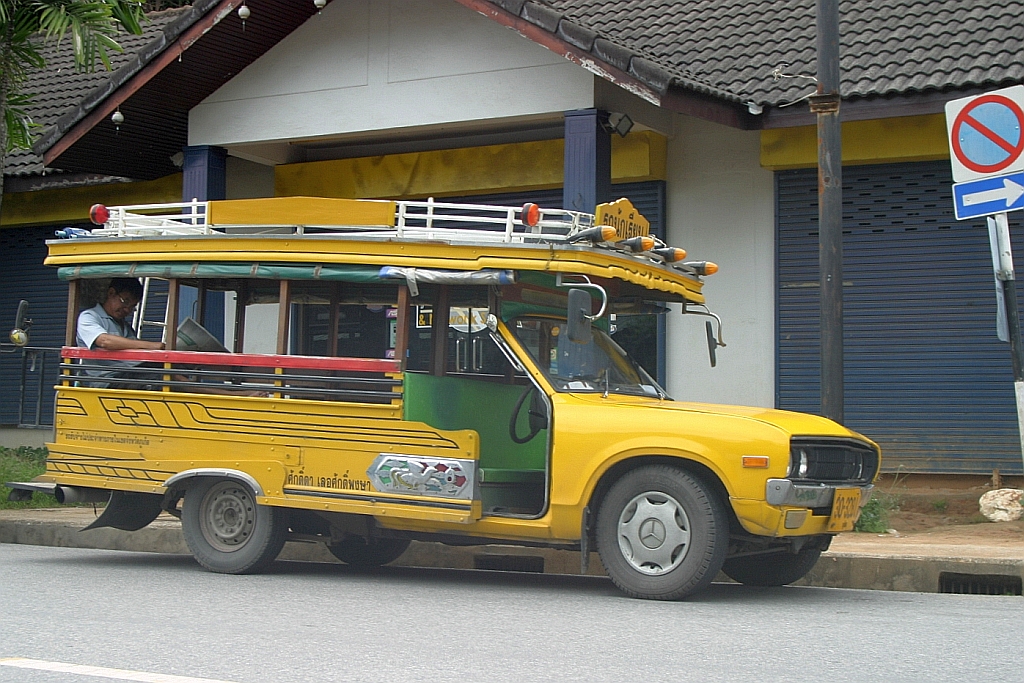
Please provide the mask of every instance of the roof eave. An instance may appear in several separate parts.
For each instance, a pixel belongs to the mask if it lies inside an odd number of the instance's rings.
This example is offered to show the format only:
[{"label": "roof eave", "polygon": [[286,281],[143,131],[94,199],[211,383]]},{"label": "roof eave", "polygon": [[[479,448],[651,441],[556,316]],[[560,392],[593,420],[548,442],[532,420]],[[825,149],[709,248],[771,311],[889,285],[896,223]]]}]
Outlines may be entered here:
[{"label": "roof eave", "polygon": [[516,31],[526,38],[558,54],[598,76],[659,107],[741,129],[761,128],[760,120],[747,112],[742,96],[700,81],[675,75],[654,62],[602,37],[594,31],[570,21],[556,11],[540,3],[520,0],[455,0],[464,6]]},{"label": "roof eave", "polygon": [[[43,158],[47,166],[65,149],[87,132],[97,122],[111,113],[139,87],[122,89],[130,83],[139,81],[140,74],[154,70],[154,61],[162,67],[160,57],[173,58],[185,51],[188,47],[240,4],[242,0],[194,0],[190,8],[180,17],[166,26],[159,37],[134,54],[129,62],[111,74],[110,78],[86,95],[76,107],[62,115],[53,126],[44,131],[32,146],[32,151]],[[51,151],[56,146],[60,151]]]}]

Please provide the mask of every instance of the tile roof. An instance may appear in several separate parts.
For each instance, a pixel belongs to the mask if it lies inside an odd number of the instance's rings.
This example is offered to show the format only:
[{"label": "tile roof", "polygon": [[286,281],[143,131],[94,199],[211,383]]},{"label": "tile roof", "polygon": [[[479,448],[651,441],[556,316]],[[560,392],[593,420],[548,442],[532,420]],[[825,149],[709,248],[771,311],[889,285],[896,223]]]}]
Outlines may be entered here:
[{"label": "tile roof", "polygon": [[[787,75],[815,75],[815,4],[813,0],[548,0],[543,3],[519,0],[489,0],[494,4],[560,36],[581,35],[586,40],[571,43],[633,74],[652,87],[673,86],[738,101],[776,106],[792,101],[814,89],[812,80],[772,77],[778,67]],[[840,4],[842,94],[845,98],[917,93],[1022,82],[1024,78],[1024,24],[1019,17],[1021,4],[1013,0],[844,0]],[[649,78],[631,65],[642,59],[659,78]]]},{"label": "tile roof", "polygon": [[[33,95],[33,103],[27,110],[33,121],[41,126],[36,133],[51,127],[60,117],[76,107],[88,94],[108,81],[112,74],[99,64],[94,72],[80,72],[75,69],[72,56],[66,39],[61,46],[50,43],[42,51],[48,65],[45,69],[31,72],[22,90]],[[111,70],[115,72],[133,61],[140,50],[160,39],[168,25],[188,10],[172,9],[149,14],[140,36],[122,33],[116,38],[125,51],[111,55]],[[17,150],[7,155],[4,165],[4,174],[10,176],[22,176],[37,175],[52,172],[45,168],[42,158],[30,150]]]},{"label": "tile roof", "polygon": [[[792,102],[814,90],[811,79],[779,77],[813,75],[815,70],[814,0],[460,0],[464,4],[497,6],[602,62],[615,67],[661,93],[682,90],[736,106],[750,101],[773,107]],[[996,86],[1024,81],[1024,24],[1017,16],[1021,3],[1011,0],[844,0],[840,3],[842,92],[845,98],[903,95]],[[124,36],[125,53],[114,57],[115,72],[75,73],[68,55],[49,48],[48,69],[34,74],[24,88],[37,96],[30,113],[45,131],[36,149],[47,149],[90,109],[162,51],[179,33],[217,6],[218,0],[196,0],[194,6],[152,14],[143,36]],[[34,175],[44,172],[42,159],[36,153],[21,151],[8,155],[4,171],[10,175]],[[207,58],[226,59],[213,51]]]}]

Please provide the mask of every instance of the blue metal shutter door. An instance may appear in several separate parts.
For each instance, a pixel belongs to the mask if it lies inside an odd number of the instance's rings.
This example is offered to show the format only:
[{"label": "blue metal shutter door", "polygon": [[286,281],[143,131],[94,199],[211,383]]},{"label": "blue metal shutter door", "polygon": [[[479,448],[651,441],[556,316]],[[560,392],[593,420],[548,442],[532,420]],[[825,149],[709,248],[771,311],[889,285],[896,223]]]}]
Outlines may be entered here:
[{"label": "blue metal shutter door", "polygon": [[[885,470],[932,473],[1018,473],[1022,470],[1009,347],[996,339],[994,282],[985,220],[959,222],[953,217],[948,161],[844,168],[844,354],[846,425],[881,443]],[[819,387],[817,181],[815,169],[776,173],[777,243],[777,403],[780,408],[820,413]],[[1018,212],[1010,217],[1017,260],[1024,254],[1024,232]]]}]

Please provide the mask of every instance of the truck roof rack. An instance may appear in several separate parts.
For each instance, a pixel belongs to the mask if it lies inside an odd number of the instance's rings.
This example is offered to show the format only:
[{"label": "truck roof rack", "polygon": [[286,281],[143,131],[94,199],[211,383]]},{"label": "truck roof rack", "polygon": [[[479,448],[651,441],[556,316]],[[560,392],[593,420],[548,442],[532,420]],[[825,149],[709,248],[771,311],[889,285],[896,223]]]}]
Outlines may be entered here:
[{"label": "truck roof rack", "polygon": [[328,234],[352,236],[361,235],[397,239],[514,243],[565,242],[578,233],[594,225],[594,214],[541,208],[529,203],[522,207],[440,202],[430,198],[425,201],[352,200],[304,197],[285,197],[247,200],[197,201],[191,202],[100,207],[101,227],[69,236],[118,238],[125,237],[207,235],[240,232],[253,233]]}]

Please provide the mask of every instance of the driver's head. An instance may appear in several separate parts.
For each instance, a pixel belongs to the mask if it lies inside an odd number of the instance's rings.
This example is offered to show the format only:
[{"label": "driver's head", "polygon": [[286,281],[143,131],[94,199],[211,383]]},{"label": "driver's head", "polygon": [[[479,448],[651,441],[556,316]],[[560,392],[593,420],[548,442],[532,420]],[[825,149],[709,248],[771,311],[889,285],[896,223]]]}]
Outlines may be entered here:
[{"label": "driver's head", "polygon": [[122,320],[132,311],[139,302],[143,293],[142,285],[137,278],[112,278],[103,305],[104,310],[115,319]]}]

